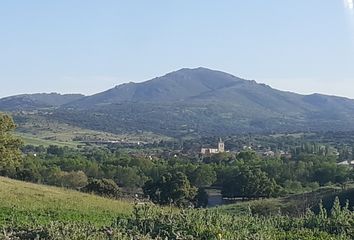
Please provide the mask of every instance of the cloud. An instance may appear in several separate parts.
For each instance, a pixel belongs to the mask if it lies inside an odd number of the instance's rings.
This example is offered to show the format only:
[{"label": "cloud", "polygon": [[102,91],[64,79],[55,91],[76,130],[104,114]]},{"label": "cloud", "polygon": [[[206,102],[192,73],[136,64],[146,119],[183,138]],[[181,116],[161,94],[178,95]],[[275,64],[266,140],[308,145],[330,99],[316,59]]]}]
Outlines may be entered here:
[{"label": "cloud", "polygon": [[353,10],[354,8],[354,0],[345,0],[345,4],[346,8]]}]

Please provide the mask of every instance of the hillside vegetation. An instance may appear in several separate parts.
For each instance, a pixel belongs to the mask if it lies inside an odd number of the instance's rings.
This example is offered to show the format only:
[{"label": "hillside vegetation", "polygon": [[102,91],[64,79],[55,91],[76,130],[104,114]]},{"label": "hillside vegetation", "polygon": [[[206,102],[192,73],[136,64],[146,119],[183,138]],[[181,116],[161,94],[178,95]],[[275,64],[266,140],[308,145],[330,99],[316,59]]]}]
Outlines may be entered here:
[{"label": "hillside vegetation", "polygon": [[41,115],[21,113],[12,113],[17,126],[16,130],[16,134],[23,139],[24,143],[37,146],[41,145],[46,146],[52,145],[73,147],[75,148],[79,145],[84,145],[83,142],[108,141],[136,142],[140,141],[145,142],[150,142],[157,141],[168,138],[149,132],[130,134],[117,134],[101,131],[97,131],[74,126]]},{"label": "hillside vegetation", "polygon": [[113,200],[62,188],[40,185],[14,180],[8,178],[0,177],[0,224],[10,223],[17,224],[46,224],[52,221],[57,221],[90,223],[99,226],[108,225],[118,216],[132,214],[133,204],[126,201]]},{"label": "hillside vegetation", "polygon": [[57,107],[61,105],[66,104],[70,102],[75,101],[85,96],[84,95],[78,94],[66,94],[62,95],[57,93],[52,93],[48,94],[44,93],[37,94],[25,94],[7,97],[0,99],[0,109],[4,111],[25,110],[35,110],[41,108],[46,108]]},{"label": "hillside vegetation", "polygon": [[293,239],[312,240],[318,239],[327,240],[339,239],[344,240],[354,239],[354,215],[346,208],[341,208],[337,201],[329,215],[324,208],[319,216],[309,212],[302,217],[292,218],[284,216],[263,217],[255,216],[248,212],[240,216],[236,216],[216,211],[198,210],[178,210],[155,207],[147,205],[139,207],[135,207],[133,212],[131,203],[106,199],[63,189],[25,183],[4,178],[0,178],[0,226],[2,230],[0,234],[0,239],[51,239],[55,240],[74,239],[118,239],[122,240],[135,239],[178,239],[191,240],[195,239],[222,240],[260,239],[285,240]]},{"label": "hillside vegetation", "polygon": [[35,114],[82,128],[109,132],[119,134],[152,132],[156,134],[174,137],[229,135],[241,133],[287,132],[302,131],[343,131],[354,130],[352,119],[354,118],[354,100],[345,98],[318,94],[304,95],[281,91],[255,81],[245,80],[229,74],[204,68],[182,69],[151,80],[139,83],[126,83],[92,96],[47,94],[25,95],[16,96],[0,99],[0,111],[38,110]]},{"label": "hillside vegetation", "polygon": [[354,185],[350,185],[346,190],[334,186],[321,188],[314,191],[298,194],[291,195],[284,197],[258,200],[241,202],[234,204],[224,205],[216,208],[219,210],[226,213],[230,213],[238,215],[243,214],[246,212],[250,211],[254,214],[266,216],[280,214],[292,216],[300,216],[306,213],[310,209],[318,213],[319,211],[319,206],[322,204],[324,208],[330,211],[336,198],[340,201],[341,205],[344,206],[348,203],[349,209],[354,209]]},{"label": "hillside vegetation", "polygon": [[123,84],[109,90],[71,102],[56,111],[53,118],[80,126],[119,133],[120,132],[149,131],[170,136],[201,135],[227,135],[248,132],[279,132],[311,130],[316,131],[327,130],[354,130],[352,122],[354,115],[354,100],[317,94],[305,95],[288,92],[280,91],[264,84],[260,84],[255,81],[245,80],[229,74],[204,68],[183,69],[140,83],[133,83]]}]

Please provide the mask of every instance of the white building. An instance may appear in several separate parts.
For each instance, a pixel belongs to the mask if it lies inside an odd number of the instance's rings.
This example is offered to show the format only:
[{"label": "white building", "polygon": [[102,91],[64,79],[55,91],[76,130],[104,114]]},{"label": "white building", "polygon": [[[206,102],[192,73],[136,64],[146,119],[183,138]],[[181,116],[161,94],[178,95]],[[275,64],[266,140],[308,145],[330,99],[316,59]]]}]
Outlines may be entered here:
[{"label": "white building", "polygon": [[202,148],[201,150],[201,154],[206,155],[221,153],[225,152],[225,145],[221,138],[220,139],[218,144],[218,148]]}]

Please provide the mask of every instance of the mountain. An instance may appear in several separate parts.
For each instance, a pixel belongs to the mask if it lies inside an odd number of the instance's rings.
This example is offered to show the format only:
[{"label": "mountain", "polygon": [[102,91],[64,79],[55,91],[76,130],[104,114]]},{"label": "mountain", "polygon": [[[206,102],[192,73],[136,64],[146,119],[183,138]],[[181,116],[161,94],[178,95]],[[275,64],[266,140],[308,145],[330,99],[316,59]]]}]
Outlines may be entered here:
[{"label": "mountain", "polygon": [[232,110],[237,110],[243,112],[247,112],[257,110],[257,114],[266,113],[270,113],[283,115],[294,114],[316,113],[325,111],[331,111],[337,114],[354,111],[354,101],[346,98],[337,97],[315,94],[306,96],[289,92],[285,92],[274,89],[264,84],[259,84],[255,81],[245,80],[223,72],[202,68],[195,69],[182,69],[148,81],[140,83],[129,83],[120,85],[106,91],[91,96],[85,97],[70,103],[65,106],[80,109],[100,108],[114,104],[144,103],[159,104],[190,104],[199,105],[214,104],[226,106]]},{"label": "mountain", "polygon": [[167,102],[177,102],[190,101],[194,98],[206,93],[228,88],[240,84],[247,82],[245,81],[226,73],[211,70],[204,68],[199,68],[195,69],[182,69],[178,71],[170,73],[164,76],[160,77],[141,83],[129,83],[120,85],[101,93],[81,99],[70,105],[81,108],[125,102],[154,102],[158,103]]},{"label": "mountain", "polygon": [[242,79],[226,73],[203,68],[183,69],[140,83],[126,83],[92,96],[82,97],[61,104],[48,116],[56,120],[86,128],[116,133],[150,132],[177,137],[193,135],[227,135],[241,133],[312,131],[341,131],[354,130],[354,100],[345,98],[318,94],[304,95],[274,89],[264,84],[260,84],[255,81]]},{"label": "mountain", "polygon": [[44,108],[57,107],[79,99],[85,96],[84,95],[78,94],[66,94],[62,95],[57,93],[49,93],[51,94],[43,93],[36,94],[25,94],[8,97],[0,99],[0,110],[5,111],[31,110],[34,110]]},{"label": "mountain", "polygon": [[148,131],[174,136],[181,136],[190,134],[203,135],[220,135],[251,132],[294,131],[303,131],[354,130],[354,100],[338,97],[316,94],[304,95],[276,90],[264,84],[259,84],[255,81],[245,80],[223,72],[203,68],[183,69],[141,83],[129,83],[120,85],[101,93],[79,99],[68,104],[52,116],[67,122],[94,129],[117,132]]}]

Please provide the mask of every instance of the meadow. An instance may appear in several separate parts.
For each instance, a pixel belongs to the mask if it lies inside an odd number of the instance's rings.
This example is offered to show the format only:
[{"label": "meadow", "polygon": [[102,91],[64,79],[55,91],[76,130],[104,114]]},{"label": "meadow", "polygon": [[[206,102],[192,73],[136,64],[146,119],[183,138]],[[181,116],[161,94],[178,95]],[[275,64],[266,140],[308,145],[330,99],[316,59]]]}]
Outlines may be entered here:
[{"label": "meadow", "polygon": [[12,224],[16,225],[39,224],[47,224],[54,221],[89,223],[98,226],[108,225],[118,216],[122,215],[126,216],[132,213],[133,207],[133,203],[128,201],[122,201],[105,198],[72,190],[18,181],[2,177],[0,177],[0,224]]},{"label": "meadow", "polygon": [[109,133],[109,132],[98,131],[82,128],[65,123],[57,121],[48,117],[43,116],[39,114],[37,115],[22,113],[13,113],[12,115],[16,122],[17,126],[15,134],[23,140],[26,145],[43,146],[55,145],[63,147],[65,146],[73,148],[77,148],[78,145],[84,145],[83,141],[105,141],[142,142],[151,142],[163,140],[169,140],[170,138],[148,132],[125,134],[124,133],[118,134]]}]

